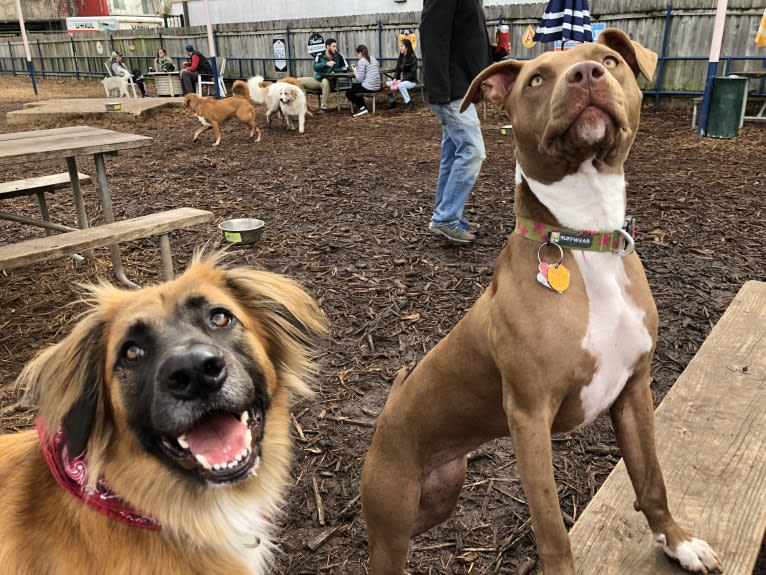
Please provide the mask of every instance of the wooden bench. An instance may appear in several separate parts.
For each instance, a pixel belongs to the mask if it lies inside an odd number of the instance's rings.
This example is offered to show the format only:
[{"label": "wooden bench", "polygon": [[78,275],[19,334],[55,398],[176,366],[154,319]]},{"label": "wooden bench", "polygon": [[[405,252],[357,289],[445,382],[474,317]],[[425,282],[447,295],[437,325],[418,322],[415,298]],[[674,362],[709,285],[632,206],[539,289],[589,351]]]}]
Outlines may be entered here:
[{"label": "wooden bench", "polygon": [[7,270],[70,255],[89,249],[112,246],[120,242],[129,241],[159,235],[164,275],[166,279],[172,279],[174,274],[168,234],[173,230],[213,222],[214,216],[211,212],[194,208],[178,208],[135,218],[55,235],[27,240],[13,244],[0,246],[0,270]]},{"label": "wooden bench", "polygon": [[[19,197],[31,195],[36,195],[41,216],[41,221],[0,210],[0,219],[6,219],[45,228],[48,234],[50,230],[65,231],[70,231],[74,228],[50,222],[47,204],[45,198],[45,193],[71,187],[71,182],[68,172],[0,183],[0,199]],[[91,181],[90,176],[78,172],[77,177],[81,185]]]},{"label": "wooden bench", "polygon": [[[719,554],[726,575],[751,575],[766,531],[766,282],[750,281],[744,285],[691,361],[656,410],[656,443],[667,487],[670,508],[679,523],[710,544]],[[577,573],[607,575],[680,575],[681,569],[666,558],[659,545],[655,543],[643,515],[633,510],[634,494],[624,464],[620,461],[570,531]]]}]

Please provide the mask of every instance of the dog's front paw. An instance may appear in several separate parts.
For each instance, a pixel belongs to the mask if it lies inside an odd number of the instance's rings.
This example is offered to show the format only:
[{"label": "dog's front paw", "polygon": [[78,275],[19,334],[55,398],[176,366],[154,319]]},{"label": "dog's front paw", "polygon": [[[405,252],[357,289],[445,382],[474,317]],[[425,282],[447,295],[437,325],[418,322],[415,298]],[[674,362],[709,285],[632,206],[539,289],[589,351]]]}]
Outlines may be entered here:
[{"label": "dog's front paw", "polygon": [[717,554],[711,546],[706,541],[696,538],[692,538],[682,542],[674,548],[672,548],[666,544],[666,539],[664,535],[655,535],[655,539],[662,544],[664,552],[670,557],[678,561],[684,570],[694,573],[701,573],[705,575],[712,573],[723,573],[722,566]]}]

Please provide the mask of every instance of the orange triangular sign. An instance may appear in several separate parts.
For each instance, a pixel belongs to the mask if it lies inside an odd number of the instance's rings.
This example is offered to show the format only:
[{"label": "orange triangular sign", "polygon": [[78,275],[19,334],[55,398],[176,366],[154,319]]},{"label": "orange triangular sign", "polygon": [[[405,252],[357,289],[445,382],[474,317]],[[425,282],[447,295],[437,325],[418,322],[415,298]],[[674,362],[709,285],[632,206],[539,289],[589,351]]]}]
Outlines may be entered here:
[{"label": "orange triangular sign", "polygon": [[526,30],[522,38],[522,44],[527,48],[532,48],[535,44],[534,37],[535,31],[531,25],[529,25]]}]

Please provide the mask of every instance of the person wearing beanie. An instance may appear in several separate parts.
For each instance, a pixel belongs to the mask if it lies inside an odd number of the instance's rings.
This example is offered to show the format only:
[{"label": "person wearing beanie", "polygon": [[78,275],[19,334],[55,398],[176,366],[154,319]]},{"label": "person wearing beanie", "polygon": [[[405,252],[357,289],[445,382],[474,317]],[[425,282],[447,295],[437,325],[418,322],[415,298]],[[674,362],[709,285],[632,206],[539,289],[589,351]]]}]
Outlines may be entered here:
[{"label": "person wearing beanie", "polygon": [[199,52],[194,49],[193,45],[189,44],[184,47],[190,60],[183,63],[183,69],[180,73],[183,94],[192,93],[196,91],[196,84],[200,74],[207,75],[212,74],[212,67],[208,59]]}]

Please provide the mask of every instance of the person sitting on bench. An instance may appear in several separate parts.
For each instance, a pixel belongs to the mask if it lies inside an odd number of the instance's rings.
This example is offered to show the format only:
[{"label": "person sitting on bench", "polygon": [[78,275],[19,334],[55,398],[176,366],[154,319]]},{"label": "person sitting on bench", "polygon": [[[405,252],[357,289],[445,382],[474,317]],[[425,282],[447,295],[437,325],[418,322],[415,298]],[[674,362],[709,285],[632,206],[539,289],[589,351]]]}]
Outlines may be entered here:
[{"label": "person sitting on bench", "polygon": [[333,38],[328,38],[325,42],[325,50],[317,54],[314,59],[313,64],[314,76],[300,77],[299,80],[306,91],[321,91],[320,104],[320,108],[317,113],[322,114],[326,113],[331,90],[334,86],[330,79],[324,76],[328,74],[347,70],[347,63],[342,54],[338,52],[337,41]]},{"label": "person sitting on bench", "polygon": [[408,112],[414,111],[414,105],[407,90],[417,87],[417,76],[418,60],[413,50],[411,41],[406,38],[402,38],[399,43],[399,53],[393,79],[385,82],[391,92],[388,95],[388,108],[394,108],[397,104],[395,93],[397,91],[402,94],[402,98],[407,107]]}]

